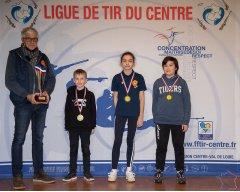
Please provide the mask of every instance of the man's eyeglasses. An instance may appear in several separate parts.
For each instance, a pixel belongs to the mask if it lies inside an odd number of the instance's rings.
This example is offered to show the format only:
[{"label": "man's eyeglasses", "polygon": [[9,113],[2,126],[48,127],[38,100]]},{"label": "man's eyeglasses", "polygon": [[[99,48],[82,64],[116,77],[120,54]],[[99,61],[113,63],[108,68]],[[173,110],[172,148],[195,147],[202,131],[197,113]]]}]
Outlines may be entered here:
[{"label": "man's eyeglasses", "polygon": [[37,43],[38,42],[38,38],[31,38],[27,37],[23,39],[28,43],[33,42],[33,43]]}]

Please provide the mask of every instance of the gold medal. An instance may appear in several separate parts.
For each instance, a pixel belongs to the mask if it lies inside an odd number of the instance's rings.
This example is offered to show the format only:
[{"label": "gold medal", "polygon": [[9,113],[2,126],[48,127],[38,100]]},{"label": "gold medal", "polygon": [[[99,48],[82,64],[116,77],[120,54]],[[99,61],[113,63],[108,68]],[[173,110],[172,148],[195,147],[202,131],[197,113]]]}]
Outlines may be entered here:
[{"label": "gold medal", "polygon": [[78,122],[79,121],[83,121],[84,117],[83,115],[79,114],[77,117]]},{"label": "gold medal", "polygon": [[128,94],[129,93],[134,77],[135,73],[134,71],[130,82],[128,88],[127,87],[123,76],[121,72],[121,76],[122,80],[125,90],[126,90],[126,94],[127,94],[124,98],[124,101],[128,103],[129,102],[131,101],[131,98]]},{"label": "gold medal", "polygon": [[168,101],[172,100],[172,97],[169,93],[166,97],[166,98]]},{"label": "gold medal", "polygon": [[86,92],[86,86],[84,89],[84,96],[82,100],[81,105],[79,105],[78,100],[77,91],[77,87],[75,91],[76,98],[77,106],[79,110],[79,114],[80,113],[77,117],[78,122],[79,121],[83,121],[84,117],[85,116],[81,115],[81,113],[83,105],[83,101],[85,100]]},{"label": "gold medal", "polygon": [[127,96],[124,97],[125,102],[130,102],[131,101],[131,97],[127,95]]},{"label": "gold medal", "polygon": [[169,87],[165,81],[163,77],[161,78],[164,83],[166,88],[167,88],[168,92],[168,95],[166,95],[166,99],[169,101],[173,100],[172,99],[172,95],[169,94],[174,91],[172,91],[172,90],[175,85],[179,79],[179,75],[178,77],[175,81],[171,87],[170,89]]}]

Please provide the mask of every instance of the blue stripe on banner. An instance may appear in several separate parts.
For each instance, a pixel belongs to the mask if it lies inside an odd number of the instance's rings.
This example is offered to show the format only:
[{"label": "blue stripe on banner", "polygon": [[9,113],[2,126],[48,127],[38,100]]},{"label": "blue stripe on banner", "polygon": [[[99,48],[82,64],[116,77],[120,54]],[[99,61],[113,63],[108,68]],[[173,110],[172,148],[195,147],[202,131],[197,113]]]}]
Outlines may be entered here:
[{"label": "blue stripe on banner", "polygon": [[[196,162],[185,161],[185,169],[186,175],[191,176],[231,176],[233,175],[240,176],[240,172],[239,161],[228,161],[223,163],[214,161],[200,161]],[[67,174],[69,170],[68,166],[70,162],[64,161],[58,161],[56,162],[44,162],[44,169],[46,173],[57,178],[61,178]],[[137,160],[139,161],[134,161],[133,167],[133,171],[135,172],[137,176],[153,176],[155,172],[155,162],[148,160],[141,160],[143,161]],[[111,169],[111,161],[92,161],[91,164],[91,171],[94,176],[106,176],[107,178],[107,174]],[[11,169],[11,163],[7,162],[0,162],[0,178],[12,178]],[[164,175],[169,176],[174,176],[176,173],[174,161],[167,161],[165,166]],[[23,174],[25,178],[31,178],[33,174],[33,168],[31,162],[24,162],[23,170]],[[118,176],[125,176],[126,166],[126,161],[120,161],[118,167]],[[82,176],[83,168],[82,161],[78,161],[77,172],[77,176]]]},{"label": "blue stripe on banner", "polygon": [[[203,160],[185,160],[185,163],[198,162],[204,163],[202,162],[209,163],[217,162],[220,163],[240,163],[240,160]],[[70,161],[44,161],[45,164],[66,164]],[[111,161],[109,160],[95,160],[90,162],[93,164],[98,163],[111,163]],[[154,160],[134,160],[134,163],[142,163],[142,162],[146,163],[148,162],[153,163],[156,161]],[[4,162],[0,162],[0,166],[3,165],[7,164],[11,164],[11,161],[2,161]],[[32,161],[24,161],[24,164],[32,164]],[[166,164],[167,163],[175,162],[175,160],[166,160]],[[127,161],[121,160],[119,160],[119,164],[124,163]],[[81,162],[83,161],[79,161],[77,162]]]}]

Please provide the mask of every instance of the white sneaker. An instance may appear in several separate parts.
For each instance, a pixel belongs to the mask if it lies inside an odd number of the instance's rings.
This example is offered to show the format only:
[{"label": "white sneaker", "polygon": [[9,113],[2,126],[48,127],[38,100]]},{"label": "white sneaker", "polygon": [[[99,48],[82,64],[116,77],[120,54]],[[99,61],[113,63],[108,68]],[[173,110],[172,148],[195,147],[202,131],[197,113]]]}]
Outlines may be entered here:
[{"label": "white sneaker", "polygon": [[108,181],[111,182],[115,182],[117,178],[117,171],[113,171],[112,169],[112,171],[108,173]]},{"label": "white sneaker", "polygon": [[130,171],[126,172],[126,178],[127,182],[135,182],[135,173],[131,172],[133,171]]}]

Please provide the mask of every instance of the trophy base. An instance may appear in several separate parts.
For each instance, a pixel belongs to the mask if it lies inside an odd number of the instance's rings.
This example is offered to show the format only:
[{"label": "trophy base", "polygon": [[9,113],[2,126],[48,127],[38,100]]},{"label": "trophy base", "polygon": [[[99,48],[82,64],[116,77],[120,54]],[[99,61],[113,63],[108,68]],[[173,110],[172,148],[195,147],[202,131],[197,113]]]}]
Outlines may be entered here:
[{"label": "trophy base", "polygon": [[36,95],[35,98],[36,101],[39,102],[46,102],[47,101],[47,97],[45,96],[40,95]]}]

